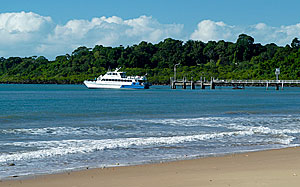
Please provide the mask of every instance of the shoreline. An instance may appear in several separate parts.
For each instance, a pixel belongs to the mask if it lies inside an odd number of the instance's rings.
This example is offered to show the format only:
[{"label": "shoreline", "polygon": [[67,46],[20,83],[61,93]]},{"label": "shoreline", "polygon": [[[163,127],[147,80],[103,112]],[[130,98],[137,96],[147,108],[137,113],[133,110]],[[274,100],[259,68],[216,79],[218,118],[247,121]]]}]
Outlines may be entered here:
[{"label": "shoreline", "polygon": [[0,182],[0,186],[22,186],[26,187],[43,186],[47,187],[54,186],[62,186],[66,187],[77,186],[85,186],[89,187],[98,186],[126,186],[130,187],[135,186],[224,186],[298,186],[300,183],[300,147],[291,147],[287,148],[229,154],[218,156],[213,156],[186,160],[182,160],[158,163],[152,163],[139,165],[121,166],[102,168],[68,171],[61,173],[55,174],[37,175],[17,178],[5,179]]},{"label": "shoreline", "polygon": [[[183,157],[179,158],[155,160],[144,161],[140,162],[136,162],[124,164],[118,163],[102,166],[83,166],[76,168],[71,168],[60,170],[54,171],[49,173],[45,172],[33,174],[21,175],[14,175],[5,177],[1,179],[0,177],[0,182],[7,181],[32,179],[38,177],[52,175],[56,175],[73,172],[77,172],[96,169],[104,169],[113,168],[126,167],[130,167],[146,165],[152,165],[165,163],[169,163],[185,161],[202,159],[211,158],[224,157],[232,155],[236,155],[243,154],[259,152],[269,151],[285,149],[299,147],[300,150],[300,144],[295,144],[295,145],[287,147],[282,147],[263,149],[244,150],[237,152],[231,152],[213,153],[205,155],[194,156],[190,156],[186,155]],[[10,163],[13,164],[15,163]]]}]

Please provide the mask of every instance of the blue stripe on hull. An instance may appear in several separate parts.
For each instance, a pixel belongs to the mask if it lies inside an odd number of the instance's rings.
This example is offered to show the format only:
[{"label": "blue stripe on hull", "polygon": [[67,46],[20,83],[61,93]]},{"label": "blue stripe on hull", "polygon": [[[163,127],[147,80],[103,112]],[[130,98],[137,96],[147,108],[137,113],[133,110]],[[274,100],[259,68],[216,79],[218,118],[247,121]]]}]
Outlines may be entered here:
[{"label": "blue stripe on hull", "polygon": [[135,89],[144,89],[144,86],[138,85],[122,85],[121,88]]}]

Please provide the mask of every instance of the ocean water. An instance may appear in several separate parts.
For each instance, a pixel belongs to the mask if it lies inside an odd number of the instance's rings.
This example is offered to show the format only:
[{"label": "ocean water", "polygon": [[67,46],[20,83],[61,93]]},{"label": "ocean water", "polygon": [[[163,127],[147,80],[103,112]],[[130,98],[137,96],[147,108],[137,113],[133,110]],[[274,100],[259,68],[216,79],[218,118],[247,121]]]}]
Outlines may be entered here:
[{"label": "ocean water", "polygon": [[262,88],[247,88],[243,90],[233,90],[229,88],[218,88],[214,90],[184,90],[180,89],[172,90],[165,86],[154,86],[148,90],[112,90],[106,89],[90,90],[81,85],[11,85],[1,84],[0,89],[0,180],[14,176],[26,176],[61,172],[86,168],[105,167],[128,165],[187,159],[241,152],[274,149],[299,145],[300,129],[300,88],[288,88],[278,91]]}]

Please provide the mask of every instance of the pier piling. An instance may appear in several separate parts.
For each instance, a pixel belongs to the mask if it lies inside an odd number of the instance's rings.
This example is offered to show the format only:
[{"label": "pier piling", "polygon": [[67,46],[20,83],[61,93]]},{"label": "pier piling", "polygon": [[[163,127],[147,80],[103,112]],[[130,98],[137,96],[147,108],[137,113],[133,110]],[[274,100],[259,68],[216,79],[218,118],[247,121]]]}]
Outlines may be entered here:
[{"label": "pier piling", "polygon": [[184,77],[183,82],[182,88],[185,89],[186,89],[186,77]]},{"label": "pier piling", "polygon": [[176,89],[176,86],[174,78],[171,77],[170,79],[171,85],[171,89]]},{"label": "pier piling", "polygon": [[211,81],[210,88],[211,89],[215,89],[215,85],[213,81]]},{"label": "pier piling", "polygon": [[210,88],[211,89],[215,89],[215,85],[213,77],[211,77]]},{"label": "pier piling", "polygon": [[200,85],[201,89],[205,89],[204,81],[203,83],[202,81]]},{"label": "pier piling", "polygon": [[195,85],[193,80],[193,76],[191,79],[190,85],[191,83],[191,90],[195,89]]}]

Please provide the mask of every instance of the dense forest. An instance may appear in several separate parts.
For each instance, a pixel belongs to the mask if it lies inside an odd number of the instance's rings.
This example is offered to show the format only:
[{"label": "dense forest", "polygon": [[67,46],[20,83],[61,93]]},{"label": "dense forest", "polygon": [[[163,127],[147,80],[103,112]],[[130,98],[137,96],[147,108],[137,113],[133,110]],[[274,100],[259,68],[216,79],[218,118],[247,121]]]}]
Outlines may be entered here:
[{"label": "dense forest", "polygon": [[93,49],[85,47],[79,47],[70,54],[57,56],[55,60],[51,61],[42,56],[35,56],[22,58],[18,57],[0,58],[0,82],[5,83],[60,83],[64,84],[77,83],[81,83],[87,79],[93,79],[104,73],[110,68],[112,69],[120,67],[130,75],[143,75],[147,73],[149,82],[156,84],[168,84],[170,79],[173,75],[173,71],[174,65],[180,63],[177,67],[177,77],[198,80],[200,77],[224,79],[275,79],[274,68],[280,68],[281,72],[280,79],[300,79],[300,42],[297,37],[291,41],[291,45],[279,46],[273,43],[265,45],[254,43],[254,38],[245,34],[241,34],[235,43],[231,42],[219,41],[210,41],[206,43],[199,41],[190,40],[185,42],[169,38],[156,44],[144,42],[132,46],[106,47],[97,44]]}]

